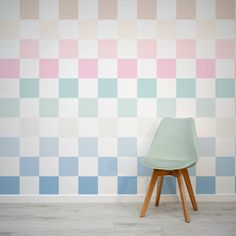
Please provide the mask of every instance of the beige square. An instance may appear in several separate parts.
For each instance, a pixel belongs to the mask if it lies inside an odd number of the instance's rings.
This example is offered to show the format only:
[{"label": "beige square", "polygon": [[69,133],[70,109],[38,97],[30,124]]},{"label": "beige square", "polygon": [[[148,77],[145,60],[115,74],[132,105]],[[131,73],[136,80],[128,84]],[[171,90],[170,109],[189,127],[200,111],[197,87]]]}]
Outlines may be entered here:
[{"label": "beige square", "polygon": [[118,26],[118,37],[121,38],[136,38],[137,32],[137,30],[136,21],[132,20],[129,20],[125,21],[119,21]]},{"label": "beige square", "polygon": [[194,19],[196,15],[196,1],[194,0],[177,0],[176,5],[176,15],[177,19]]},{"label": "beige square", "polygon": [[98,133],[99,137],[116,137],[117,135],[117,119],[115,118],[101,118],[99,119],[98,128]]},{"label": "beige square", "polygon": [[59,121],[59,126],[60,134],[59,132],[60,137],[78,137],[78,119],[76,118],[60,118]]},{"label": "beige square", "polygon": [[160,39],[164,39],[162,38],[168,39],[166,38],[171,39],[172,39],[176,37],[176,26],[175,21],[158,21],[157,24],[157,38]]},{"label": "beige square", "polygon": [[97,21],[95,20],[80,20],[79,23],[79,38],[96,38],[97,36]]},{"label": "beige square", "polygon": [[62,19],[77,19],[78,17],[78,0],[60,0],[59,3],[59,18]]},{"label": "beige square", "polygon": [[0,38],[2,39],[6,38],[4,39],[12,39],[17,38],[18,40],[19,34],[19,21],[5,21],[1,20],[0,23]]},{"label": "beige square", "polygon": [[21,19],[38,19],[39,17],[39,0],[21,0],[20,3],[20,15]]},{"label": "beige square", "polygon": [[138,19],[155,19],[156,17],[156,0],[138,0]]},{"label": "beige square", "polygon": [[197,38],[209,39],[212,38],[212,40],[215,36],[215,22],[213,21],[198,21],[196,27],[196,32]]},{"label": "beige square", "polygon": [[219,19],[234,19],[235,15],[235,1],[233,0],[216,0],[216,18]]},{"label": "beige square", "polygon": [[99,3],[98,9],[99,13],[99,18],[102,19],[113,19],[117,18],[117,0],[100,0],[98,1]]},{"label": "beige square", "polygon": [[46,20],[44,21],[40,21],[40,37],[43,38],[50,39],[54,39],[58,38],[58,21],[50,20]]}]

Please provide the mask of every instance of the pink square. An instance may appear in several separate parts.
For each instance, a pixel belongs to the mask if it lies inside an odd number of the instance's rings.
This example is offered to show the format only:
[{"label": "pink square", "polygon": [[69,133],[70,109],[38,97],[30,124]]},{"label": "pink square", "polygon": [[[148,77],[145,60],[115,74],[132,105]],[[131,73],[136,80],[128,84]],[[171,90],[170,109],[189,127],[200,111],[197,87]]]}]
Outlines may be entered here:
[{"label": "pink square", "polygon": [[198,59],[197,62],[197,67],[196,72],[197,78],[214,78],[215,76],[215,60],[213,59]]},{"label": "pink square", "polygon": [[196,53],[196,45],[195,40],[190,40],[186,39],[184,40],[177,40],[177,49],[176,47],[177,53],[177,58],[194,58]]},{"label": "pink square", "polygon": [[20,56],[23,58],[37,58],[39,54],[39,44],[38,40],[21,40],[20,43]]},{"label": "pink square", "polygon": [[137,61],[134,59],[122,59],[118,60],[118,77],[121,78],[136,78],[137,76]]},{"label": "pink square", "polygon": [[234,40],[230,40],[229,38],[229,40],[225,39],[226,40],[216,40],[216,58],[234,58],[235,54],[235,42]]},{"label": "pink square", "polygon": [[79,60],[79,77],[82,78],[97,78],[98,70],[98,64],[96,59],[83,59]]},{"label": "pink square", "polygon": [[43,78],[58,78],[58,60],[56,59],[41,59],[40,62],[40,77]]},{"label": "pink square", "polygon": [[158,59],[157,62],[157,77],[160,78],[176,78],[176,60],[174,59]]},{"label": "pink square", "polygon": [[59,56],[62,58],[76,58],[78,55],[78,41],[76,40],[70,39],[66,39],[64,40],[60,40],[59,45]]},{"label": "pink square", "polygon": [[99,40],[99,43],[98,54],[100,58],[113,58],[117,57],[117,40],[107,40],[103,39],[105,40]]},{"label": "pink square", "polygon": [[139,40],[138,43],[138,57],[143,58],[155,58],[156,56],[156,41],[154,40]]},{"label": "pink square", "polygon": [[19,78],[19,60],[17,59],[0,59],[0,78]]}]

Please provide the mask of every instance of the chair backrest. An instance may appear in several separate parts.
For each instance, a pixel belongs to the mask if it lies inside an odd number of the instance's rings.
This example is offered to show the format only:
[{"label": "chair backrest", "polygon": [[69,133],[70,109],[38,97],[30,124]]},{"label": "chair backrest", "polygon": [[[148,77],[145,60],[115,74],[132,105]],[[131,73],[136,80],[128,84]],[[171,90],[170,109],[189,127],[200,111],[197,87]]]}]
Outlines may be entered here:
[{"label": "chair backrest", "polygon": [[157,130],[152,143],[146,157],[156,159],[167,160],[192,161],[192,163],[197,162],[198,156],[198,144],[196,130],[194,120],[191,118],[164,118],[161,122]]}]

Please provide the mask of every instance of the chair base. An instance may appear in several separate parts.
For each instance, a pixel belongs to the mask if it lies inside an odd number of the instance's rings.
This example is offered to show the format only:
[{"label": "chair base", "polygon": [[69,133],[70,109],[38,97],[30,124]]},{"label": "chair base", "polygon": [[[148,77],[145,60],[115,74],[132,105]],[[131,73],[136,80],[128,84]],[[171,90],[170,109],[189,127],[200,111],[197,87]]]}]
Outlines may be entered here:
[{"label": "chair base", "polygon": [[159,204],[162,186],[163,184],[163,180],[164,176],[170,175],[176,177],[177,179],[178,184],[180,192],[181,199],[184,217],[186,222],[189,223],[190,221],[190,217],[189,212],[187,206],[187,202],[184,188],[183,177],[190,197],[193,208],[196,212],[198,210],[198,206],[196,201],[192,187],[187,168],[183,168],[185,169],[175,170],[170,170],[172,171],[166,170],[162,170],[154,169],[152,175],[147,192],[142,209],[140,215],[140,217],[144,217],[146,213],[149,203],[157,180],[158,178],[159,182],[157,186],[157,192],[155,200],[155,206],[158,206]]}]

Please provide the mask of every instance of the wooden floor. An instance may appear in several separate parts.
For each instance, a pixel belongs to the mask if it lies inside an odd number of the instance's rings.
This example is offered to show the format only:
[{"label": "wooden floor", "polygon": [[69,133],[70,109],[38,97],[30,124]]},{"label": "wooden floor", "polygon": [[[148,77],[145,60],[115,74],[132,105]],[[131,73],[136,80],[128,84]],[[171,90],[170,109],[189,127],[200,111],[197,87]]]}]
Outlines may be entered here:
[{"label": "wooden floor", "polygon": [[214,203],[207,203],[199,202],[199,212],[194,212],[190,210],[191,223],[185,223],[183,218],[181,206],[179,202],[169,203],[165,202],[161,202],[159,207],[154,207],[153,202],[149,207],[145,218],[140,218],[139,215],[142,203],[111,203],[107,204],[103,203],[80,203],[24,204],[20,203],[10,204],[0,204],[0,236],[37,236],[41,235],[54,236],[94,235],[98,236],[109,235],[120,236],[131,235],[146,236],[150,235],[159,236],[179,235],[184,236],[206,236],[210,235],[215,236],[236,236],[236,202]]}]

